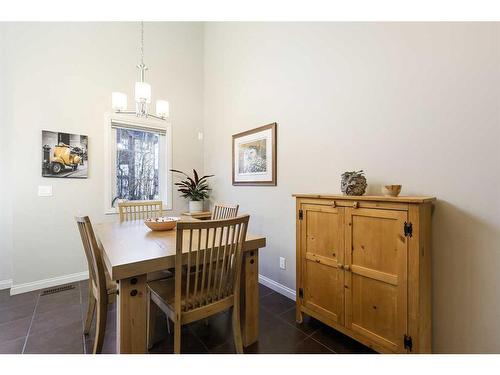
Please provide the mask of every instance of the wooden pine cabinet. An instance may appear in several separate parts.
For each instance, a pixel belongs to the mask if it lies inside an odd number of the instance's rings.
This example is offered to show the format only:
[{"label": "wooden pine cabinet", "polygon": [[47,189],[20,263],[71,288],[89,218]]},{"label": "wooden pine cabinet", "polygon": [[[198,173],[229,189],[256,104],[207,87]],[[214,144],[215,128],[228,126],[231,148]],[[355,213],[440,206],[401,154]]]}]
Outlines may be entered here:
[{"label": "wooden pine cabinet", "polygon": [[430,246],[432,197],[406,197],[305,195],[296,195],[297,271],[297,321],[301,322],[303,312],[321,321],[380,352],[389,353],[431,353],[431,251]]}]

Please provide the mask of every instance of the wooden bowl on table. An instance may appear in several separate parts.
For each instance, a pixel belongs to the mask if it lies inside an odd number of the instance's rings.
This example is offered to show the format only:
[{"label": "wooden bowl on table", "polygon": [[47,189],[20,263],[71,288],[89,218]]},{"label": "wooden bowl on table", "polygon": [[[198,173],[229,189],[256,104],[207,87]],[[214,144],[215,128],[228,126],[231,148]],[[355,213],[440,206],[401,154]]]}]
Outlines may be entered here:
[{"label": "wooden bowl on table", "polygon": [[395,197],[396,197],[400,194],[402,186],[403,185],[386,185],[382,187],[382,192],[384,196]]},{"label": "wooden bowl on table", "polygon": [[160,217],[158,218],[146,219],[144,222],[147,227],[154,231],[166,231],[171,230],[175,228],[177,223],[180,219],[177,217]]}]

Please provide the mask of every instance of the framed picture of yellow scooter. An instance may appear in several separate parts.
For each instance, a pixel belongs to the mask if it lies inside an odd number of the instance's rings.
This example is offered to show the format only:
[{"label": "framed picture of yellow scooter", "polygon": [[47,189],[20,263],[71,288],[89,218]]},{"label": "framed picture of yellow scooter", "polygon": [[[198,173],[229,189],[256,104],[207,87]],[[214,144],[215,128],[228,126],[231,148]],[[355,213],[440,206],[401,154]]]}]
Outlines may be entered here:
[{"label": "framed picture of yellow scooter", "polygon": [[61,178],[87,178],[88,172],[88,137],[84,135],[71,134],[67,133],[42,130],[42,177]]}]

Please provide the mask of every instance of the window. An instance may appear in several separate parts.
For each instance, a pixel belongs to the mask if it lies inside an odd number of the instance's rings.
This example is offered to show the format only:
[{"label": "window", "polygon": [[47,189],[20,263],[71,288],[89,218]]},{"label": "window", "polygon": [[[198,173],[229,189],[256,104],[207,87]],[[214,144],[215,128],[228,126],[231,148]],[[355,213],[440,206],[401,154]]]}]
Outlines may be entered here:
[{"label": "window", "polygon": [[[160,140],[160,135],[153,132],[121,128],[117,128],[115,132],[116,134],[116,163],[115,167],[116,181],[115,198],[129,200],[160,200],[160,183],[159,174],[160,156],[158,152]],[[135,145],[135,149],[131,149],[127,146],[132,143],[132,140]]]},{"label": "window", "polygon": [[106,197],[106,213],[116,213],[117,202],[125,201],[162,200],[165,207],[171,210],[171,195],[172,191],[170,170],[171,166],[171,149],[170,126],[150,119],[138,120],[134,123],[118,118],[111,118],[107,123],[107,136],[108,136],[106,153],[107,175],[105,186],[107,192]]}]

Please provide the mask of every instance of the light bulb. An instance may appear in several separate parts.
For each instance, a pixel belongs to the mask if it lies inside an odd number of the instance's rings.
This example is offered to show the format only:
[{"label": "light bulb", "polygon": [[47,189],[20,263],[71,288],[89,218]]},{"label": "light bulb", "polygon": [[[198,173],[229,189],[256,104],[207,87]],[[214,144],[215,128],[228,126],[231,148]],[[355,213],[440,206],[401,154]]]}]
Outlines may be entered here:
[{"label": "light bulb", "polygon": [[126,110],[127,106],[127,98],[126,94],[119,92],[112,92],[112,109],[116,111],[121,111]]},{"label": "light bulb", "polygon": [[165,118],[169,117],[169,102],[164,100],[157,100],[156,103],[156,115],[159,117]]}]

